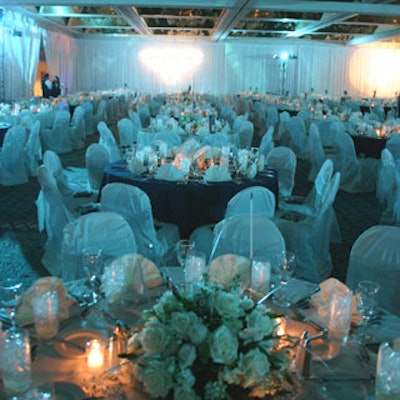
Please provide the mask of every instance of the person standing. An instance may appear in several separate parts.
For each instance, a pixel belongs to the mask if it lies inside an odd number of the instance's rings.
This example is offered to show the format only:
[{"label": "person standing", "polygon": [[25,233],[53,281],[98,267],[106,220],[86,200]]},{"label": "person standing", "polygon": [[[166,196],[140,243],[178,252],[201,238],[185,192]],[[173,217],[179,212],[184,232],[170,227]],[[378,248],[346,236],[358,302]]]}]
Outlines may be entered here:
[{"label": "person standing", "polygon": [[51,95],[52,97],[56,97],[60,96],[61,92],[61,87],[60,80],[58,76],[54,76],[52,83]]},{"label": "person standing", "polygon": [[45,73],[43,77],[42,83],[41,83],[43,95],[44,98],[50,98],[52,89],[52,83],[49,78],[49,74],[47,73]]}]

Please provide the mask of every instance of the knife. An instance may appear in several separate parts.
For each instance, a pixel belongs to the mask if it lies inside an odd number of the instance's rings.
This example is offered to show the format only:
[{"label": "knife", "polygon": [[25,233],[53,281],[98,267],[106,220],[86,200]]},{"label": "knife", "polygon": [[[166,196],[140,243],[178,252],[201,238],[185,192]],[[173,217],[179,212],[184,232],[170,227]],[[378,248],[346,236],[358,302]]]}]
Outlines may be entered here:
[{"label": "knife", "polygon": [[63,337],[57,336],[56,338],[55,336],[55,341],[57,341],[66,345],[70,347],[78,350],[82,352],[86,352],[86,348],[83,346],[75,342],[64,339]]}]

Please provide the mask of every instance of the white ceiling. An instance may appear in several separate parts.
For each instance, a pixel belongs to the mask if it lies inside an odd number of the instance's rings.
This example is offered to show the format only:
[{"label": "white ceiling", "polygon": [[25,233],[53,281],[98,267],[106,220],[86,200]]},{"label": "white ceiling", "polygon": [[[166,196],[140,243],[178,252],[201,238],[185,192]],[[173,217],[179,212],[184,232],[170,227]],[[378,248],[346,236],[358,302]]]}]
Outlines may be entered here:
[{"label": "white ceiling", "polygon": [[96,35],[153,36],[183,36],[200,37],[206,40],[217,41],[239,38],[294,38],[354,45],[381,41],[400,42],[400,1],[348,0],[337,1],[315,0],[301,0],[297,1],[281,0],[146,0],[139,1],[125,0],[86,0],[82,1],[62,0],[0,0],[0,8],[21,12],[35,18],[39,25],[47,29],[62,31],[74,37],[87,37]]}]

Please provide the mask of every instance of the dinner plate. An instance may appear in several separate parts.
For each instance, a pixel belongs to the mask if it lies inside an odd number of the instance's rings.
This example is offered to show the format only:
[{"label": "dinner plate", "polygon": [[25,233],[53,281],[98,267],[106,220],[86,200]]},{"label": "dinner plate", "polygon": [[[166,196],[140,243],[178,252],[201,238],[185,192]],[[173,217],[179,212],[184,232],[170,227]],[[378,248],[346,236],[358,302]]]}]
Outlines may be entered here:
[{"label": "dinner plate", "polygon": [[[74,343],[84,348],[89,341],[96,339],[100,341],[105,343],[107,339],[104,335],[98,332],[90,330],[81,330],[69,332],[59,336],[66,341]],[[82,358],[86,357],[86,353],[65,342],[55,340],[55,349],[58,354],[67,358]]]}]

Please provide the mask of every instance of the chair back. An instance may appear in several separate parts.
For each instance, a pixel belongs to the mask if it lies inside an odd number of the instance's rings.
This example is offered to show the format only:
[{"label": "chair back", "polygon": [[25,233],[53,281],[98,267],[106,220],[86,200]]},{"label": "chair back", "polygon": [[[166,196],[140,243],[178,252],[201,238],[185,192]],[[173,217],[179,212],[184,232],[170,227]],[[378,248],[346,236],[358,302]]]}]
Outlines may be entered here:
[{"label": "chair back", "polygon": [[119,144],[122,146],[130,146],[134,144],[137,140],[137,134],[135,135],[134,125],[132,121],[128,118],[123,118],[118,121],[117,126],[118,133],[119,137]]},{"label": "chair back", "polygon": [[43,156],[42,152],[42,148],[40,138],[40,121],[36,120],[31,128],[25,148],[25,161],[27,170],[29,176],[36,176],[38,166],[39,166]]},{"label": "chair back", "polygon": [[109,154],[110,162],[115,162],[121,160],[121,155],[119,150],[114,136],[112,132],[104,121],[100,121],[97,127],[100,135],[98,144],[103,145]]},{"label": "chair back", "polygon": [[85,160],[88,177],[89,184],[92,190],[99,190],[102,182],[104,169],[110,163],[109,158],[109,154],[105,148],[105,147],[97,143],[91,143],[87,149],[85,155]]}]

